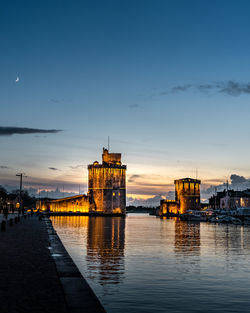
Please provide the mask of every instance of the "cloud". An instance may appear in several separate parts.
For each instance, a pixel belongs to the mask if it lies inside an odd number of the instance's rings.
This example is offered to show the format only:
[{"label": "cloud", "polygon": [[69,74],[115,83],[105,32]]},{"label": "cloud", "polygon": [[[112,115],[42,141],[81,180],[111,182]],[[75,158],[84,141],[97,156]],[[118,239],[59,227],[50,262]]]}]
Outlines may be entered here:
[{"label": "cloud", "polygon": [[128,178],[128,182],[136,182],[134,181],[138,179],[139,178],[143,177],[144,176],[140,175],[134,174],[136,175],[131,175],[129,179]]},{"label": "cloud", "polygon": [[228,81],[226,82],[219,82],[212,84],[198,85],[194,85],[193,87],[202,92],[206,92],[212,90],[219,91],[217,92],[222,93],[233,96],[238,96],[242,94],[250,94],[250,83],[241,83],[232,81]]},{"label": "cloud", "polygon": [[150,207],[156,207],[160,205],[160,201],[166,198],[165,197],[165,196],[160,195],[156,195],[156,196],[151,197],[147,199],[140,199],[131,197],[127,197],[127,205],[137,206]]},{"label": "cloud", "polygon": [[183,85],[172,87],[171,92],[174,92],[172,93],[176,92],[185,91],[191,88],[193,86],[190,84],[185,84],[187,85]]},{"label": "cloud", "polygon": [[75,166],[69,166],[69,168],[74,169],[82,168],[85,166],[83,165],[77,165]]},{"label": "cloud", "polygon": [[241,83],[230,81],[228,83],[220,89],[220,92],[228,94],[228,95],[237,96],[241,94],[250,94],[250,83]]},{"label": "cloud", "polygon": [[60,170],[54,167],[48,167],[48,169],[55,171],[59,171]]},{"label": "cloud", "polygon": [[38,129],[34,128],[16,127],[1,127],[0,125],[0,136],[10,136],[16,134],[22,134],[20,135],[26,134],[43,133],[57,133],[62,131],[63,130],[53,129]]},{"label": "cloud", "polygon": [[215,178],[214,179],[210,179],[202,180],[202,183],[205,184],[215,184],[219,183],[221,184],[225,183],[225,179],[223,179],[217,178],[219,179]]},{"label": "cloud", "polygon": [[53,103],[58,103],[61,102],[57,99],[51,98],[49,101]]},{"label": "cloud", "polygon": [[[235,174],[231,174],[230,179],[229,187],[230,189],[239,190],[245,190],[249,188],[250,188],[250,178],[246,178],[243,176],[242,176]],[[208,187],[206,186],[209,181],[202,181],[203,185],[201,189],[201,194],[202,198],[207,198],[207,199],[212,196],[215,192],[215,189],[218,193],[218,191],[222,191],[227,188],[227,184],[225,181],[218,185],[212,184]],[[213,183],[217,182],[215,178],[213,181]],[[221,180],[217,180],[219,183],[220,181]]]},{"label": "cloud", "polygon": [[0,169],[9,169],[9,167],[7,166],[2,165],[1,164]]},{"label": "cloud", "polygon": [[129,108],[134,109],[138,108],[139,106],[140,105],[135,103],[133,104],[128,105]]},{"label": "cloud", "polygon": [[178,85],[173,87],[168,91],[166,91],[160,92],[160,95],[165,95],[171,93],[175,93],[188,91],[189,89],[193,89],[202,92],[216,91],[217,92],[226,94],[232,96],[238,96],[242,94],[250,94],[250,82],[244,83],[237,82],[233,81],[229,80],[231,81],[202,84],[190,84]]},{"label": "cloud", "polygon": [[219,88],[219,87],[218,85],[206,84],[200,84],[196,86],[197,89],[202,92],[206,92],[214,88]]},{"label": "cloud", "polygon": [[[23,186],[26,190],[26,188],[31,188],[49,190],[55,190],[58,186],[61,190],[64,189],[64,192],[72,192],[79,193],[79,183],[81,187],[81,191],[87,191],[87,182],[82,182],[81,180],[73,182],[72,181],[67,179],[63,176],[64,180],[57,179],[50,177],[48,180],[47,178],[35,177],[29,176],[29,178],[24,180],[23,182]],[[1,178],[1,183],[6,189],[12,191],[10,190],[18,189],[19,187],[19,182],[17,178],[15,176],[11,175],[6,176],[2,175]]]},{"label": "cloud", "polygon": [[[54,188],[48,190],[47,188],[41,188],[41,186],[38,187],[40,188],[26,186],[25,188],[24,186],[24,190],[28,191],[29,195],[36,197],[42,198],[44,197],[48,197],[52,199],[56,199],[65,197],[74,196],[79,194],[78,187],[78,185],[75,191],[67,191],[63,186],[59,187],[58,186]],[[11,192],[19,188],[19,186],[15,185],[4,185],[4,188],[9,192]]]},{"label": "cloud", "polygon": [[230,176],[231,182],[231,184],[239,184],[247,182],[247,180],[244,176],[240,176],[235,174],[233,174]]},{"label": "cloud", "polygon": [[166,181],[170,180],[166,177],[160,176],[162,175],[150,174],[151,175],[145,174],[136,173],[134,174],[128,175],[127,194],[142,195],[150,195],[152,196],[157,194],[166,195],[167,191],[174,190],[174,185],[172,182],[168,184]]}]

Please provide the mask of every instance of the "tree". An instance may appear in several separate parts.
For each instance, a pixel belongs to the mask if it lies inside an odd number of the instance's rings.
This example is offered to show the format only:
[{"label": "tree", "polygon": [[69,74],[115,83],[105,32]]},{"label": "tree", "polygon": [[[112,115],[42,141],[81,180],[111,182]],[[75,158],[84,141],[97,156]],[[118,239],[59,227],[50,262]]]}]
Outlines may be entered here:
[{"label": "tree", "polygon": [[6,190],[3,186],[0,186],[0,199],[6,200],[6,199],[8,196],[8,194]]},{"label": "tree", "polygon": [[[35,207],[36,199],[37,198],[31,197],[28,193],[28,191],[24,190],[22,192],[22,196],[23,206],[28,208]],[[14,200],[18,198],[19,196],[19,190],[14,190],[9,194],[9,198],[12,200]]]}]

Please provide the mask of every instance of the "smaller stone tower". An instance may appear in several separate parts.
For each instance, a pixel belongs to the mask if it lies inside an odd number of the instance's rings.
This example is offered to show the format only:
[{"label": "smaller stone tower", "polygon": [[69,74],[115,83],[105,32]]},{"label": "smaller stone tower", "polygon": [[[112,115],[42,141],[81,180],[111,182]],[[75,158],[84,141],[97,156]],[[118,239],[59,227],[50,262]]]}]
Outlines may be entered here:
[{"label": "smaller stone tower", "polygon": [[102,213],[113,214],[119,213],[120,214],[126,214],[126,165],[121,164],[121,153],[110,153],[107,149],[103,148],[102,160],[102,164],[100,164],[96,161],[92,164],[88,166],[88,171],[89,175],[88,182],[88,194],[90,198],[92,210]]},{"label": "smaller stone tower", "polygon": [[177,180],[174,181],[175,185],[175,199],[176,201],[179,205],[179,213],[183,214],[187,212],[187,210],[200,210],[200,185],[201,181],[196,179],[189,178],[186,178]]}]

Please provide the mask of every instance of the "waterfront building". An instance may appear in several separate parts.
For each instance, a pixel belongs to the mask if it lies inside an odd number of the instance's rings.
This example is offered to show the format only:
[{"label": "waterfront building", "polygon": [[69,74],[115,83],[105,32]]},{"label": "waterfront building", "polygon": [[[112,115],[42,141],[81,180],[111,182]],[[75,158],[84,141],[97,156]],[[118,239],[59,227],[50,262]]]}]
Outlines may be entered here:
[{"label": "waterfront building", "polygon": [[209,199],[209,206],[214,209],[230,210],[234,210],[238,208],[249,208],[250,206],[250,189],[249,189],[242,191],[228,190],[224,189],[223,191],[218,192]]},{"label": "waterfront building", "polygon": [[126,206],[126,165],[121,164],[121,153],[109,153],[108,149],[103,149],[102,160],[102,164],[99,164],[97,161],[90,165],[88,165],[88,195],[92,202],[93,200],[93,207],[97,212],[112,213],[121,213],[125,212]]},{"label": "waterfront building", "polygon": [[175,200],[162,200],[160,207],[160,215],[176,215],[185,213],[190,210],[200,210],[201,206],[200,201],[200,185],[201,181],[196,179],[188,178],[184,178],[174,181],[175,185]]},{"label": "waterfront building", "polygon": [[110,214],[126,214],[126,165],[122,165],[121,160],[121,153],[110,153],[107,149],[103,148],[102,161],[101,165],[97,160],[88,166],[88,191],[87,195],[81,195],[53,200],[46,199],[37,201],[37,208],[43,210],[48,210],[52,212],[65,213],[87,213]]},{"label": "waterfront building", "polygon": [[86,213],[90,211],[89,198],[87,195],[78,195],[74,196],[53,200],[49,200],[48,206],[42,209],[48,209],[53,212],[79,212]]}]

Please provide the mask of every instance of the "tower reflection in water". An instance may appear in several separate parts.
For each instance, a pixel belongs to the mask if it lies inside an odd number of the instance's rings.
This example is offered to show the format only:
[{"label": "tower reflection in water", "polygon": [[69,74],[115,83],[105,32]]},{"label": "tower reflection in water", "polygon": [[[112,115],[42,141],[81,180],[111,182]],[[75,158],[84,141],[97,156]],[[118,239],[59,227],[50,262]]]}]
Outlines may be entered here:
[{"label": "tower reflection in water", "polygon": [[[116,284],[121,281],[124,271],[124,257],[125,235],[125,217],[100,217],[78,216],[53,216],[51,219],[59,235],[63,236],[63,242],[71,253],[76,257],[76,262],[84,271],[82,274],[88,278],[96,281],[99,285],[112,284]],[[81,259],[79,261],[79,255]]]},{"label": "tower reflection in water", "polygon": [[125,218],[121,217],[90,217],[88,225],[87,244],[87,254],[86,258],[88,270],[91,278],[96,279],[101,285],[110,284],[116,284],[120,282],[124,271],[124,256],[125,234]]},{"label": "tower reflection in water", "polygon": [[175,224],[175,250],[176,254],[195,256],[201,255],[200,254],[200,223],[196,223],[184,222],[176,219]]}]

